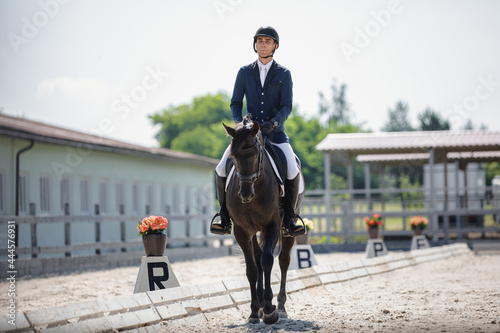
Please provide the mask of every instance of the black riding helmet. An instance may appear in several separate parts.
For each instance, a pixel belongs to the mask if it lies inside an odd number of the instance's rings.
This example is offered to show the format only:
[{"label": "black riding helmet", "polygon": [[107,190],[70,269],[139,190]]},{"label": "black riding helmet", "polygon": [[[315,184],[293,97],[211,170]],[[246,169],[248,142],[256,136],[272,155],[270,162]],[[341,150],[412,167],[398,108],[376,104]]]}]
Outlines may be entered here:
[{"label": "black riding helmet", "polygon": [[279,36],[277,32],[273,27],[269,26],[261,26],[256,32],[253,39],[253,48],[256,53],[257,53],[257,51],[255,46],[258,37],[267,37],[271,38],[275,41],[276,45],[271,55],[272,56],[279,45]]}]

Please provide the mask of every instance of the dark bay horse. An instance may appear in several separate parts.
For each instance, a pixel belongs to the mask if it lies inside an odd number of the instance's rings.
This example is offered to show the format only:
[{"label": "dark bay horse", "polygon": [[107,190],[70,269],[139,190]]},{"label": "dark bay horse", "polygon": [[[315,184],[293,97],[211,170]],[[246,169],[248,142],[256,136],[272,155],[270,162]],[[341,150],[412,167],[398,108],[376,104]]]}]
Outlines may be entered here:
[{"label": "dark bay horse", "polygon": [[[290,261],[290,251],[294,243],[294,237],[282,237],[281,232],[282,217],[279,210],[280,192],[280,185],[273,171],[268,155],[265,153],[263,139],[258,122],[251,121],[251,115],[247,114],[242,122],[237,124],[234,129],[225,125],[226,132],[232,137],[231,146],[231,154],[235,169],[228,183],[226,194],[226,204],[231,219],[234,223],[234,235],[243,252],[246,265],[246,274],[250,285],[251,297],[251,312],[248,323],[260,323],[259,315],[262,315],[263,321],[267,324],[275,323],[280,317],[287,317],[285,308],[286,296],[286,276]],[[281,283],[278,298],[278,310],[273,303],[273,292],[271,288],[271,272],[273,265],[275,248],[281,239],[281,251],[279,257],[279,262],[281,273]],[[256,238],[260,231],[260,241]]]}]

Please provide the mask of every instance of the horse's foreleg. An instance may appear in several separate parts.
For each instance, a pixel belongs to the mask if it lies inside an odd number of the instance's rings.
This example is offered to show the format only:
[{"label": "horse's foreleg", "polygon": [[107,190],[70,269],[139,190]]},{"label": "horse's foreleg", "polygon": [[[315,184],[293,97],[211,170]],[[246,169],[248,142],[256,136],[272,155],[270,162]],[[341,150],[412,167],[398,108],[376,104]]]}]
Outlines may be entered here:
[{"label": "horse's foreleg", "polygon": [[271,286],[271,273],[274,261],[274,257],[273,253],[278,239],[279,231],[277,224],[272,223],[267,226],[266,232],[263,234],[264,240],[264,246],[260,260],[264,276],[264,291],[263,298],[264,296],[263,319],[266,324],[271,324],[279,320],[279,315],[276,310],[276,306],[272,304],[273,294]]},{"label": "horse's foreleg", "polygon": [[[264,305],[264,299],[263,294],[264,296],[263,275],[263,271],[261,263],[261,259],[262,251],[258,243],[257,237],[255,234],[252,239],[253,250],[254,254],[254,259],[258,274],[257,281],[257,290],[256,290],[259,303],[259,307],[262,308]],[[260,314],[259,317],[263,317]]]},{"label": "horse's foreleg", "polygon": [[236,239],[242,250],[245,259],[246,267],[246,273],[250,288],[251,298],[251,302],[250,306],[251,312],[248,322],[252,324],[259,323],[260,321],[258,314],[260,307],[256,287],[258,275],[258,270],[255,263],[253,256],[253,247],[251,241],[236,225],[234,229],[234,234]]},{"label": "horse's foreleg", "polygon": [[294,244],[295,238],[293,237],[282,237],[282,250],[279,257],[279,262],[281,273],[281,277],[280,290],[278,296],[278,311],[281,318],[288,318],[287,313],[285,308],[285,304],[287,299],[286,290],[286,284],[287,272],[289,267],[290,261],[290,251]]}]

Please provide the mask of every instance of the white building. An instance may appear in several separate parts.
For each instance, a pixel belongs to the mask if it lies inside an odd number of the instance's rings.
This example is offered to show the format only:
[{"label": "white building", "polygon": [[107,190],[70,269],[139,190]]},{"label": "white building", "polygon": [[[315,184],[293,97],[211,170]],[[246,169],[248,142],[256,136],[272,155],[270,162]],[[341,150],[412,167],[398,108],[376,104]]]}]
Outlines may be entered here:
[{"label": "white building", "polygon": [[[93,216],[98,212],[102,217],[119,215],[130,216],[162,215],[167,217],[176,215],[210,213],[214,207],[214,168],[219,161],[211,158],[159,148],[149,148],[24,119],[0,114],[0,216],[28,215],[45,216],[82,216],[82,222],[71,222],[71,244],[94,242],[93,226],[83,221],[85,216]],[[64,230],[59,223],[44,223],[37,226],[37,246],[64,245]],[[102,242],[121,239],[119,221],[103,224],[100,237]],[[32,245],[29,224],[20,224],[19,229],[19,247]],[[171,221],[168,230],[171,237],[185,232],[185,227],[181,222]],[[126,239],[137,238],[137,220],[126,222]],[[3,230],[0,234],[1,249],[6,249],[6,234]],[[18,173],[19,185],[15,184]],[[192,230],[193,235],[201,230]]]}]

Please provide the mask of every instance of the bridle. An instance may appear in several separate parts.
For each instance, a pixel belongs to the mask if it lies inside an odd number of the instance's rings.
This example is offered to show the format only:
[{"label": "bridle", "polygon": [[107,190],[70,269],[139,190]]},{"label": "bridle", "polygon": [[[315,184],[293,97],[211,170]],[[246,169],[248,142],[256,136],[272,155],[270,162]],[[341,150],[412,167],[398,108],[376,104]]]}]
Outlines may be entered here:
[{"label": "bridle", "polygon": [[246,149],[248,150],[253,149],[257,144],[258,152],[258,164],[257,171],[247,175],[244,175],[237,171],[236,170],[236,174],[238,178],[240,183],[249,183],[253,186],[255,182],[260,176],[263,166],[263,149],[260,143],[259,135],[257,135],[256,138],[257,139],[255,143],[252,147]]}]

